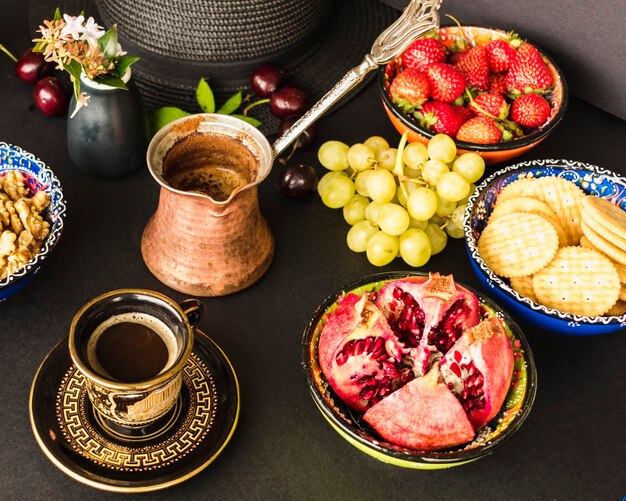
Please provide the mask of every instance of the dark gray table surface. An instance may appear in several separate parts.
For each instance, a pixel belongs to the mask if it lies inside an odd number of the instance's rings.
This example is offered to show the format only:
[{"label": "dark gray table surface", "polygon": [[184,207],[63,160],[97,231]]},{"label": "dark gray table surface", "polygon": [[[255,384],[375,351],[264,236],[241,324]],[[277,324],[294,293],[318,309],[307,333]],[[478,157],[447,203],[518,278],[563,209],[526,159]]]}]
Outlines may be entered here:
[{"label": "dark gray table surface", "polygon": [[[252,288],[228,297],[202,299],[206,314],[200,326],[224,349],[234,366],[241,386],[241,412],[238,427],[226,450],[205,470],[181,485],[144,496],[151,499],[388,499],[589,499],[620,500],[626,492],[626,400],[622,385],[626,378],[626,332],[596,337],[567,337],[525,328],[537,362],[539,384],[534,408],[523,427],[492,455],[462,467],[436,471],[414,471],[387,465],[362,453],[343,440],[317,411],[308,393],[300,361],[300,342],[303,330],[317,305],[336,288],[357,278],[380,270],[368,264],[364,256],[350,252],[345,244],[346,226],[340,212],[325,208],[316,196],[300,202],[282,197],[276,185],[280,168],[278,164],[259,190],[261,207],[276,236],[276,256],[267,274]],[[23,147],[49,164],[61,180],[68,206],[67,227],[45,270],[24,291],[0,304],[0,499],[109,499],[115,497],[75,482],[53,466],[38,447],[29,424],[28,394],[35,372],[48,351],[66,336],[71,318],[86,301],[106,291],[124,287],[150,288],[180,300],[186,296],[165,287],[148,272],[140,253],[141,230],[156,207],[159,190],[146,168],[125,179],[101,180],[85,176],[73,166],[67,155],[64,118],[46,118],[33,107],[32,87],[19,81],[8,58],[0,61],[0,140]],[[589,162],[626,175],[626,123],[574,98],[563,122],[548,140],[520,159],[563,158]],[[379,133],[395,144],[399,137],[384,115],[375,84],[368,85],[355,99],[318,123],[318,143],[335,138],[350,144]],[[29,43],[25,1],[5,0],[0,18],[0,41],[19,54]],[[451,241],[444,252],[430,260],[426,269],[454,274],[457,280],[480,288],[469,266],[462,241]],[[407,270],[405,263],[397,260],[382,270]],[[315,162],[315,150],[298,155],[300,160]]]}]

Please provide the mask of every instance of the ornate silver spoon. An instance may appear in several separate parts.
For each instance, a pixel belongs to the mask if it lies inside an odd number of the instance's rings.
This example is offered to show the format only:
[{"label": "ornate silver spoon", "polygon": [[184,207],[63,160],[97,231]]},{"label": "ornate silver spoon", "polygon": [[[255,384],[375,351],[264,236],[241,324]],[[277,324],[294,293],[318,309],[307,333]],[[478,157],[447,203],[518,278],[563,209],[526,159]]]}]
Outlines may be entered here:
[{"label": "ornate silver spoon", "polygon": [[370,54],[365,55],[363,61],[357,66],[348,71],[344,77],[280,137],[273,144],[273,154],[275,159],[309,126],[313,123],[348,92],[361,82],[368,73],[380,65],[388,63],[397,57],[418,37],[439,26],[439,20],[438,9],[442,0],[412,0],[397,20],[378,36],[371,49]]}]

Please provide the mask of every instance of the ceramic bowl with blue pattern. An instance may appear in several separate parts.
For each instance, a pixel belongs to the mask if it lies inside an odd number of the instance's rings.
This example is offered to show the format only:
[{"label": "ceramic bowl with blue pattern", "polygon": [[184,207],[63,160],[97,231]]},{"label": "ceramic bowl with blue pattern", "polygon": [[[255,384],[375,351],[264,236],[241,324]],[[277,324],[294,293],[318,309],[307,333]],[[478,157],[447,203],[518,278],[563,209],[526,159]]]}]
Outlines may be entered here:
[{"label": "ceramic bowl with blue pattern", "polygon": [[569,160],[543,159],[519,163],[495,172],[479,186],[469,200],[465,215],[465,237],[467,250],[473,270],[483,286],[493,298],[518,319],[542,329],[569,335],[592,335],[605,334],[626,329],[626,315],[592,317],[576,315],[559,311],[534,302],[512,289],[506,279],[497,276],[480,257],[477,246],[478,240],[487,222],[501,190],[510,183],[518,179],[532,177],[556,176],[572,181],[586,193],[606,198],[626,211],[626,178],[615,173],[593,165]]},{"label": "ceramic bowl with blue pattern", "polygon": [[43,218],[50,223],[50,232],[44,241],[38,254],[23,267],[0,281],[0,302],[19,291],[34,279],[57,243],[62,232],[66,211],[66,206],[60,183],[50,168],[43,162],[30,153],[18,147],[4,142],[0,142],[0,176],[4,176],[9,170],[18,170],[23,174],[31,191],[30,195],[42,190],[46,190],[50,201],[49,205],[42,214]]}]

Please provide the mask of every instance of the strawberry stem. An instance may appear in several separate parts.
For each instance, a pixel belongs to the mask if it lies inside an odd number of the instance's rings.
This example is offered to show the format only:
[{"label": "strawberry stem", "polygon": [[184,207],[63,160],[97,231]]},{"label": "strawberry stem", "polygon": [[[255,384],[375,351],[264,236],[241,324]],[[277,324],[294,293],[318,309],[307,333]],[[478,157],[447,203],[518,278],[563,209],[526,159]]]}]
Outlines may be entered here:
[{"label": "strawberry stem", "polygon": [[13,60],[13,62],[17,63],[17,58],[2,44],[0,44],[0,51],[4,52],[9,58]]},{"label": "strawberry stem", "polygon": [[501,120],[497,117],[491,114],[474,101],[468,89],[466,87],[466,92],[469,98],[470,104],[471,105],[483,114],[497,121]]}]

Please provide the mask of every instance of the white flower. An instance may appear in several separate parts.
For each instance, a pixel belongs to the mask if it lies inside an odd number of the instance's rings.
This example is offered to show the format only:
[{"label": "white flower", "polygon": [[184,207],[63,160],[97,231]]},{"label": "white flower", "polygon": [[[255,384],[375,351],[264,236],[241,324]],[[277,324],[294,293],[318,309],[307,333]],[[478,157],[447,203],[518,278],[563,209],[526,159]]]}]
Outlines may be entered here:
[{"label": "white flower", "polygon": [[84,16],[80,15],[81,16],[74,17],[64,14],[63,17],[66,24],[63,28],[61,32],[61,37],[66,37],[64,36],[70,35],[76,40],[80,39],[80,34],[85,31],[83,24],[84,20]]},{"label": "white flower", "polygon": [[123,51],[120,43],[117,43],[115,52],[114,56],[116,57],[125,55],[128,53],[125,51]]},{"label": "white flower", "polygon": [[87,41],[90,47],[95,48],[97,45],[97,40],[105,34],[105,31],[98,25],[94,21],[93,17],[89,17],[86,22],[80,40]]},{"label": "white flower", "polygon": [[70,117],[71,118],[73,118],[79,110],[81,108],[84,106],[87,106],[90,99],[90,96],[85,93],[80,93],[77,100],[76,101],[76,105],[75,109]]}]

